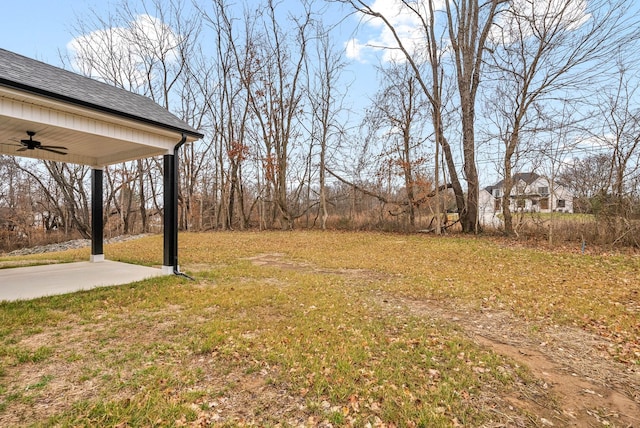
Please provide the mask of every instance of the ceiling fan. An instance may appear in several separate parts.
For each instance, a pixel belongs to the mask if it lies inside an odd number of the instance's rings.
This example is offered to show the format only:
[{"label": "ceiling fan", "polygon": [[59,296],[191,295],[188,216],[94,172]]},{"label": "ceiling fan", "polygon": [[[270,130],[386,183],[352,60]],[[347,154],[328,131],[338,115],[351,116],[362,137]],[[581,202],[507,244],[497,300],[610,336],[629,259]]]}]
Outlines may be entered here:
[{"label": "ceiling fan", "polygon": [[66,155],[67,153],[61,150],[68,150],[66,147],[60,146],[42,145],[40,141],[32,140],[36,133],[33,131],[27,131],[27,135],[29,136],[29,139],[24,139],[20,140],[22,147],[16,150],[19,152],[30,150],[36,150],[34,149],[42,150],[62,155]]}]

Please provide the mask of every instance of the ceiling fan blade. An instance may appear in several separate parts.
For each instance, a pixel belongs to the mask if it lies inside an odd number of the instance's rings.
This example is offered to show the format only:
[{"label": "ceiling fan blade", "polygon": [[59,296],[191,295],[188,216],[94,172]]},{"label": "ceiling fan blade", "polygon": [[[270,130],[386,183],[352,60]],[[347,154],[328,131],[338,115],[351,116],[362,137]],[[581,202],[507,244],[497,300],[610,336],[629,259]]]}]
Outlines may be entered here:
[{"label": "ceiling fan blade", "polygon": [[43,145],[42,145],[41,144],[40,148],[45,149],[53,149],[64,150],[68,150],[66,147],[62,146]]},{"label": "ceiling fan blade", "polygon": [[26,151],[29,149],[27,147],[22,147],[16,150],[17,151],[19,152]]},{"label": "ceiling fan blade", "polygon": [[57,150],[49,148],[48,146],[43,147],[42,145],[39,149],[50,152],[62,155],[67,155],[67,153]]}]

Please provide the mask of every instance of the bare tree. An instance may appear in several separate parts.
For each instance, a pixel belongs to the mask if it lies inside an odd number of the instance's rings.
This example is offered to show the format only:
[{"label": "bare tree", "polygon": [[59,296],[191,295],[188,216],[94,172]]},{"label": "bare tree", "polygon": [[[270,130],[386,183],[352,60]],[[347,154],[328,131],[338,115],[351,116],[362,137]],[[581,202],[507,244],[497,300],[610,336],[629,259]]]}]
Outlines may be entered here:
[{"label": "bare tree", "polygon": [[342,110],[342,99],[345,95],[339,91],[337,84],[345,64],[340,53],[332,45],[328,32],[318,22],[316,26],[315,49],[315,57],[313,57],[313,65],[308,64],[307,76],[309,80],[307,84],[307,91],[311,113],[311,137],[313,142],[320,147],[318,171],[320,226],[322,230],[326,229],[328,214],[328,207],[326,177],[326,171],[331,147],[338,144],[343,134],[343,129],[339,115]]},{"label": "bare tree", "polygon": [[[247,121],[251,108],[245,86],[242,82],[240,71],[250,55],[249,43],[239,43],[234,24],[234,20],[224,1],[216,0],[212,14],[203,11],[206,20],[213,29],[217,41],[214,58],[215,68],[212,78],[216,78],[215,87],[210,105],[217,155],[216,160],[217,164],[220,200],[217,216],[217,223],[224,229],[234,227],[234,218],[238,218],[238,224],[241,229],[247,226],[248,220],[245,210],[245,200],[242,172],[244,163],[249,157],[251,149],[247,134]],[[251,40],[250,33],[245,33],[246,40]],[[247,24],[246,31],[250,30]]]},{"label": "bare tree", "polygon": [[[246,40],[250,45],[250,54],[240,71],[252,111],[251,121],[257,126],[257,132],[262,144],[260,156],[268,191],[267,195],[273,195],[274,203],[271,219],[278,219],[282,228],[292,228],[295,219],[301,216],[308,207],[297,210],[294,206],[309,179],[308,172],[301,172],[295,169],[296,155],[299,155],[303,168],[307,169],[308,157],[303,150],[299,152],[303,129],[300,125],[303,108],[302,90],[304,66],[307,55],[309,33],[312,29],[311,22],[311,9],[304,3],[301,17],[292,19],[292,33],[287,33],[279,23],[275,1],[268,0],[263,10],[258,11],[260,18],[252,25],[262,24],[259,43],[255,40]],[[273,220],[268,220],[270,226]]]},{"label": "bare tree", "polygon": [[602,124],[593,137],[597,139],[603,147],[608,148],[611,155],[608,174],[609,189],[611,194],[602,211],[611,235],[615,236],[617,240],[630,236],[634,245],[638,246],[636,227],[630,221],[633,214],[637,209],[635,197],[638,191],[637,186],[640,176],[640,106],[637,100],[639,86],[636,78],[637,74],[623,65],[621,60],[618,65],[618,77],[612,86],[600,92],[598,105],[601,113],[598,117],[602,119]]},{"label": "bare tree", "polygon": [[571,162],[571,156],[585,139],[586,135],[585,131],[578,126],[575,118],[579,115],[574,106],[564,102],[562,111],[558,111],[550,120],[551,122],[547,128],[551,131],[540,136],[540,141],[536,141],[536,149],[539,159],[540,169],[549,184],[548,204],[551,211],[548,223],[548,241],[551,246],[554,242],[555,235],[557,211],[564,211],[563,206],[558,206],[559,200],[564,198],[559,190],[564,188],[559,177],[566,164]]},{"label": "bare tree", "polygon": [[31,189],[30,182],[16,160],[8,156],[0,156],[0,251],[11,250],[23,243],[30,246],[32,233],[34,231],[36,210],[34,205],[37,201],[37,192]]},{"label": "bare tree", "polygon": [[503,209],[505,234],[513,234],[513,227],[509,199],[513,183],[512,179],[515,157],[521,148],[524,135],[547,131],[540,128],[540,122],[547,126],[556,113],[544,111],[546,105],[572,101],[559,96],[570,91],[577,95],[585,94],[580,89],[596,82],[597,74],[602,72],[605,61],[610,60],[610,53],[637,36],[619,28],[631,25],[635,19],[629,16],[630,1],[624,0],[608,0],[589,2],[589,10],[584,0],[552,1],[530,1],[510,0],[507,7],[503,9],[490,32],[491,54],[488,59],[490,74],[494,84],[487,89],[492,93],[489,104],[494,129],[498,130],[497,137],[504,146],[502,171],[504,182]]},{"label": "bare tree", "polygon": [[457,88],[460,99],[464,168],[467,184],[467,198],[464,210],[460,215],[463,232],[477,232],[479,227],[478,216],[479,185],[476,161],[475,126],[475,118],[476,97],[480,85],[484,54],[488,37],[492,28],[501,4],[505,4],[506,0],[489,0],[482,3],[477,0],[456,0],[449,2],[445,2],[451,46],[454,53],[457,82]]},{"label": "bare tree", "polygon": [[564,165],[560,171],[558,180],[571,189],[574,195],[574,211],[576,212],[592,214],[598,211],[598,197],[609,193],[610,182],[611,162],[612,156],[607,153],[598,153],[582,158],[576,158],[570,163]]},{"label": "bare tree", "polygon": [[610,164],[610,187],[617,204],[616,210],[618,215],[624,215],[627,196],[630,190],[629,184],[635,182],[640,171],[638,160],[640,156],[640,105],[637,100],[639,88],[637,80],[629,75],[629,70],[619,64],[619,75],[615,86],[601,92],[599,105],[601,110],[601,116],[603,120],[603,126],[600,133],[600,139],[602,144],[610,149],[612,156]]},{"label": "bare tree", "polygon": [[[445,24],[438,24],[435,19],[437,11],[433,0],[417,2],[406,0],[400,0],[403,7],[421,23],[422,39],[425,49],[412,50],[402,39],[392,22],[381,13],[375,10],[363,0],[343,0],[356,10],[368,16],[380,19],[391,32],[398,48],[411,66],[420,85],[431,105],[435,132],[436,142],[443,150],[455,196],[462,227],[464,232],[475,232],[478,228],[478,197],[479,187],[476,163],[475,132],[475,104],[482,70],[485,45],[500,5],[507,0],[491,0],[481,3],[476,0],[465,0],[445,2]],[[467,183],[466,197],[458,178],[458,174],[451,148],[445,134],[444,124],[443,79],[448,68],[443,64],[443,53],[449,49],[453,51],[452,71],[456,78],[456,87],[459,97],[459,112],[461,119],[462,146],[464,165],[463,170]],[[448,35],[447,41],[443,35],[437,36],[438,28]],[[431,67],[422,67],[426,62]]]},{"label": "bare tree", "polygon": [[427,175],[424,169],[428,157],[425,152],[424,146],[429,136],[425,134],[431,119],[424,95],[418,84],[410,67],[404,62],[380,68],[381,80],[388,82],[375,96],[367,120],[369,131],[369,139],[377,141],[382,151],[376,158],[382,163],[382,170],[386,170],[393,176],[398,175],[402,177],[405,196],[405,200],[400,204],[403,208],[402,213],[407,213],[410,229],[415,227],[416,208],[420,205],[418,200],[421,194],[420,181]]},{"label": "bare tree", "polygon": [[60,215],[67,235],[71,229],[78,231],[85,238],[90,238],[90,222],[89,197],[86,191],[90,168],[85,166],[68,164],[49,161],[42,161],[46,170],[30,165],[23,165],[16,163],[19,169],[28,176],[35,180],[47,201],[49,206],[54,208]]},{"label": "bare tree", "polygon": [[247,87],[247,80],[252,81],[251,68],[256,55],[254,47],[257,17],[246,12],[243,18],[245,24],[238,27],[234,23],[240,20],[232,15],[232,11],[223,0],[215,0],[213,11],[209,12],[202,10],[205,20],[212,28],[217,42],[214,56],[214,65],[210,79],[212,83],[211,97],[206,101],[210,110],[213,132],[212,138],[215,149],[215,186],[216,190],[215,223],[218,227],[225,229],[234,227],[236,217],[241,229],[248,226],[251,209],[245,210],[245,185],[243,175],[243,166],[251,156],[258,157],[258,138],[253,138],[250,127],[250,118],[253,111]]},{"label": "bare tree", "polygon": [[8,156],[0,155],[0,206],[9,208],[15,205],[17,190],[17,186],[20,181],[20,171],[13,159]]}]

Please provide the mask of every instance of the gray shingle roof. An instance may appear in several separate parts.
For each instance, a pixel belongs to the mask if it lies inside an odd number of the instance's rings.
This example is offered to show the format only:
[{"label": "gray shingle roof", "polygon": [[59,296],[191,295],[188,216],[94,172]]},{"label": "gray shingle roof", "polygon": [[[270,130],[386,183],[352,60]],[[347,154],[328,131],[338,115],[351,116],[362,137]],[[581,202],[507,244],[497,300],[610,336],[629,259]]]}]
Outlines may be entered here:
[{"label": "gray shingle roof", "polygon": [[196,138],[202,138],[202,134],[192,127],[149,98],[104,83],[0,48],[0,85],[22,90],[84,107],[101,111],[143,122],[189,135]]},{"label": "gray shingle roof", "polygon": [[[523,180],[526,184],[530,184],[540,177],[539,175],[533,172],[526,173],[518,173],[514,174],[512,180],[514,184],[519,180]],[[501,180],[492,186],[488,186],[487,189],[491,188],[492,189],[498,188],[502,188],[505,180]]]}]

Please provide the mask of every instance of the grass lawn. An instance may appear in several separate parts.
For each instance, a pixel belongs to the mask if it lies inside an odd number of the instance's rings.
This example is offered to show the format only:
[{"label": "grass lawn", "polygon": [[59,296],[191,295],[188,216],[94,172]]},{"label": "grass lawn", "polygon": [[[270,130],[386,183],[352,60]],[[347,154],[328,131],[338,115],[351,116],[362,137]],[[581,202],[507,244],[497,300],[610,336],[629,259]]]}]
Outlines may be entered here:
[{"label": "grass lawn", "polygon": [[[316,232],[233,232],[180,235],[180,265],[193,279],[162,277],[132,284],[27,301],[0,303],[0,426],[304,426],[411,427],[488,426],[640,426],[640,258],[636,255],[590,255],[517,248],[489,239],[364,233]],[[150,265],[161,264],[162,236],[155,236],[104,246],[108,259]],[[4,263],[88,260],[88,249],[0,259]]]}]

